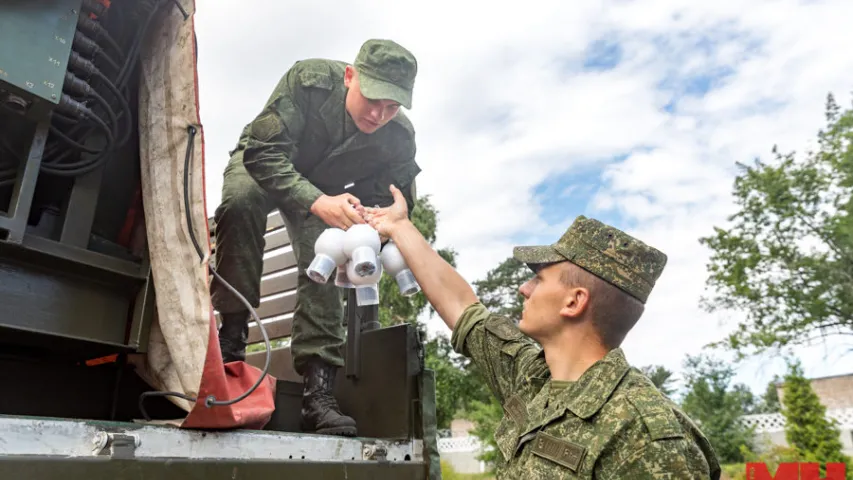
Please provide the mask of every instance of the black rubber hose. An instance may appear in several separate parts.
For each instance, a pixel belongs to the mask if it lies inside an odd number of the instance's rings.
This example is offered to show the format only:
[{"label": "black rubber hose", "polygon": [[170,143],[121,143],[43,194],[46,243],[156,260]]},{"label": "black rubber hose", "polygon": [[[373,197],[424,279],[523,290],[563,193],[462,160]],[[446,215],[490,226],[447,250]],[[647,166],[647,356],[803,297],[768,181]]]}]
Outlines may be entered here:
[{"label": "black rubber hose", "polygon": [[[265,365],[259,378],[247,391],[232,400],[218,400],[211,394],[205,400],[205,407],[231,405],[244,399],[254,392],[267,376],[271,360],[271,347],[268,335],[256,311],[244,296],[218,274],[208,261],[208,269],[217,281],[221,282],[226,289],[238,298],[243,305],[247,308],[260,330],[264,340],[266,351]],[[190,208],[189,192],[190,188],[189,179],[189,170],[193,149],[195,136],[197,132],[196,127],[191,125],[187,127],[188,137],[184,166],[183,185],[183,195],[185,215],[187,226],[192,243],[199,257],[200,261],[204,261],[205,256],[195,235]],[[144,400],[149,397],[157,397],[174,396],[195,403],[199,399],[178,392],[158,391],[144,392],[140,395],[138,405],[143,416],[147,422],[151,420],[144,407]]]}]

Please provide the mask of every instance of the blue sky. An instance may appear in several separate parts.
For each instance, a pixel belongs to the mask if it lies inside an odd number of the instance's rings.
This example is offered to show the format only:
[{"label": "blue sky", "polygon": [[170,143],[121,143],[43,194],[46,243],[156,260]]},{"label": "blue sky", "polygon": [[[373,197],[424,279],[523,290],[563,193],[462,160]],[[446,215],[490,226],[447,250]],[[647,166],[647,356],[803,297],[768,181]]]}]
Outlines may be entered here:
[{"label": "blue sky", "polygon": [[[537,1],[502,10],[492,2],[389,2],[355,0],[344,9],[329,0],[310,2],[243,2],[240,9],[251,21],[235,21],[233,6],[224,0],[200,3],[197,18],[202,119],[206,131],[208,212],[218,204],[222,169],[242,127],[256,114],[280,77],[294,61],[308,56],[351,60],[367,37],[392,38],[411,49],[420,61],[412,111],[407,112],[417,130],[419,162],[423,169],[417,190],[430,195],[440,214],[437,246],[451,246],[459,252],[459,272],[473,282],[510,255],[513,244],[554,241],[578,214],[593,216],[628,231],[667,253],[670,260],[640,323],[624,345],[630,360],[637,364],[659,363],[678,371],[685,356],[729,331],[734,313],[711,315],[699,309],[708,254],[697,241],[733,211],[730,194],[735,162],[767,156],[775,143],[784,151],[804,149],[822,124],[825,95],[833,91],[844,105],[850,102],[853,50],[840,47],[851,37],[846,19],[853,18],[853,1],[802,2],[793,0],[695,2],[687,0],[603,1],[577,2]],[[816,376],[851,372],[846,363],[825,359],[821,347],[799,350],[807,374]],[[785,365],[760,358],[740,370],[738,379],[758,390]],[[432,332],[446,334],[446,327],[432,319]]]}]

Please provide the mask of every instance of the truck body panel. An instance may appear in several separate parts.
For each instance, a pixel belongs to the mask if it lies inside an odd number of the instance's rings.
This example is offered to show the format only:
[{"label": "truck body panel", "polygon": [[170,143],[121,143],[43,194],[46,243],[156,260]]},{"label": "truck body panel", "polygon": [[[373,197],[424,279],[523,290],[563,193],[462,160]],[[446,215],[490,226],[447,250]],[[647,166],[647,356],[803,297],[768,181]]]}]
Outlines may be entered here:
[{"label": "truck body panel", "polygon": [[[335,392],[344,413],[357,419],[359,438],[326,437],[299,432],[301,379],[292,369],[289,346],[296,295],[296,263],[279,212],[269,213],[259,315],[264,327],[252,325],[248,339],[254,346],[245,363],[222,365],[216,334],[218,316],[209,300],[215,229],[204,202],[204,130],[199,111],[193,0],[51,0],[44,2],[11,1],[0,4],[0,25],[27,25],[35,30],[4,29],[0,50],[0,243],[0,385],[0,477],[5,478],[250,478],[297,475],[307,478],[440,478],[435,428],[435,378],[423,365],[423,340],[411,324],[379,328],[376,308],[355,307],[353,291],[347,292],[345,366],[337,377]],[[229,400],[255,386],[249,397],[232,405],[211,405],[206,399]],[[88,83],[90,90],[75,90],[71,77]],[[44,77],[40,88],[28,88],[29,78]],[[92,29],[95,21],[105,30]]]}]

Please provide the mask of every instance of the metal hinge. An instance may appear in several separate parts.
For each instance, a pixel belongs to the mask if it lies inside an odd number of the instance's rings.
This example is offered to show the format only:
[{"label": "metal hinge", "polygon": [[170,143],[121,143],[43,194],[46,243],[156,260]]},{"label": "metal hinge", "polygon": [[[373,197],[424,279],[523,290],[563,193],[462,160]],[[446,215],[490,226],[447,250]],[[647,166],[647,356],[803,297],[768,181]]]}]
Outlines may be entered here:
[{"label": "metal hinge", "polygon": [[97,455],[109,456],[113,458],[133,458],[135,455],[135,450],[140,444],[140,440],[136,435],[121,433],[98,432],[93,439],[94,453]]}]

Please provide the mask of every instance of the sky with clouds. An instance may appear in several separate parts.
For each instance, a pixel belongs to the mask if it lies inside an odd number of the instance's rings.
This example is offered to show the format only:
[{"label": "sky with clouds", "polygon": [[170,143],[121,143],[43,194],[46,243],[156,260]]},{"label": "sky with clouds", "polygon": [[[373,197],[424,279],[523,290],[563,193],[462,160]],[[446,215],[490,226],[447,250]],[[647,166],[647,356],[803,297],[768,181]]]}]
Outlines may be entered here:
[{"label": "sky with clouds", "polygon": [[[697,241],[732,212],[731,191],[736,162],[768,157],[774,143],[783,151],[804,150],[822,125],[825,96],[832,91],[843,105],[849,105],[853,81],[853,36],[848,28],[853,9],[850,0],[752,1],[639,0],[494,2],[470,1],[395,2],[375,0],[243,1],[209,0],[199,2],[196,21],[199,49],[200,105],[206,145],[207,207],[211,214],[220,200],[222,171],[244,125],[257,114],[280,77],[298,59],[318,57],[352,61],[364,39],[392,38],[410,49],[420,61],[411,117],[417,131],[418,161],[423,171],[418,180],[418,194],[429,194],[440,213],[438,245],[456,248],[460,273],[473,282],[510,255],[513,244],[552,243],[578,214],[593,216],[637,236],[667,253],[670,261],[648,303],[646,313],[623,346],[634,365],[661,364],[678,372],[686,355],[725,335],[737,313],[709,315],[699,308],[708,253]],[[851,346],[832,343],[797,350],[808,376],[853,373],[853,355],[839,356]],[[759,390],[785,366],[779,358],[761,357],[741,365],[737,379]],[[429,323],[442,332],[439,319]]]}]

